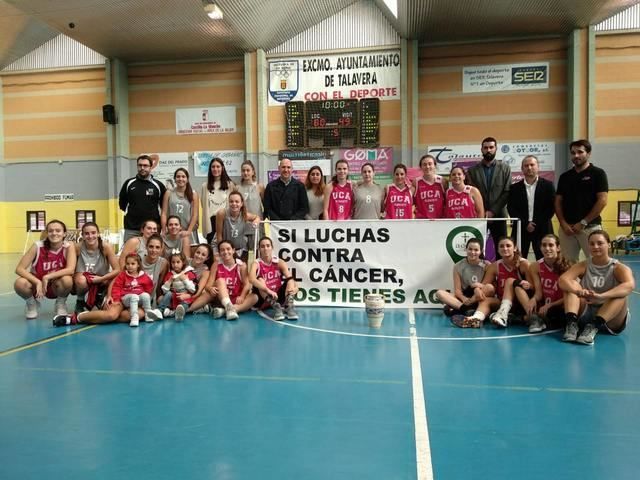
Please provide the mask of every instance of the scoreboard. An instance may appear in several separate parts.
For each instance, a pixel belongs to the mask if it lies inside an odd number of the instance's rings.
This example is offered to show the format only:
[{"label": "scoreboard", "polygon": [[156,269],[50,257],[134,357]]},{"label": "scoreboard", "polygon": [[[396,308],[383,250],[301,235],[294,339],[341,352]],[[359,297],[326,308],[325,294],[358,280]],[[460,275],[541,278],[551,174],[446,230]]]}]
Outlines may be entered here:
[{"label": "scoreboard", "polygon": [[302,102],[287,102],[285,106],[287,146],[291,148],[297,148],[310,147],[314,148],[329,147],[341,147],[348,148],[358,146],[376,147],[379,142],[379,99],[374,98],[360,100],[354,99],[342,99]]}]

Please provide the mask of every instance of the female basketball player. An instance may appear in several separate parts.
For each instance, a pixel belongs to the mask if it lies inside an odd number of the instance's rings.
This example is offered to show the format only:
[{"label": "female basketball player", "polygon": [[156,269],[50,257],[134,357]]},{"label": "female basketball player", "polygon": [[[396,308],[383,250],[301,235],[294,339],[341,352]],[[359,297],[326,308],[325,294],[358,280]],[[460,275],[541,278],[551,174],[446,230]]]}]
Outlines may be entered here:
[{"label": "female basketball player", "polygon": [[406,176],[407,170],[403,164],[397,164],[394,168],[394,183],[386,186],[385,190],[384,205],[384,219],[409,219],[413,218],[413,187],[408,184]]},{"label": "female basketball player", "polygon": [[450,184],[445,196],[445,209],[444,218],[484,218],[485,213],[481,194],[477,188],[469,185],[465,185],[465,173],[463,168],[459,166],[455,166],[450,170],[449,180]]},{"label": "female basketball player", "polygon": [[349,168],[347,160],[338,160],[335,165],[335,174],[332,178],[331,182],[327,185],[324,192],[323,217],[326,220],[347,220],[351,219],[352,215],[354,196],[352,186],[348,176]]},{"label": "female basketball player", "polygon": [[635,281],[631,270],[616,259],[609,257],[611,241],[607,231],[594,231],[588,236],[590,258],[573,266],[559,278],[559,284],[564,293],[565,314],[567,323],[563,341],[592,345],[598,332],[602,331],[617,336],[625,329],[629,316],[628,297],[635,288]]},{"label": "female basketball player", "polygon": [[425,219],[435,219],[444,217],[445,193],[447,189],[448,183],[444,178],[436,174],[436,158],[428,154],[421,157],[419,164],[423,172],[423,176],[414,180],[414,199],[416,218]]},{"label": "female basketball player", "polygon": [[563,294],[558,285],[559,276],[569,269],[570,265],[561,253],[559,239],[555,234],[547,234],[541,240],[540,246],[544,257],[529,265],[529,280],[533,283],[534,295],[530,297],[530,293],[519,286],[515,288],[515,295],[524,312],[525,318],[529,326],[529,333],[537,333],[546,329],[548,323],[555,327],[564,324]]},{"label": "female basketball player", "polygon": [[77,261],[75,272],[73,279],[77,299],[75,311],[78,312],[95,307],[100,307],[110,281],[117,276],[120,271],[118,261],[112,246],[101,238],[98,226],[93,222],[87,222],[82,227],[81,231],[82,239],[74,245]]},{"label": "female basketball player", "polygon": [[384,193],[384,188],[374,182],[375,172],[373,164],[367,162],[362,165],[361,170],[362,181],[355,186],[354,197],[354,210],[353,219],[380,219],[382,208]]},{"label": "female basketball player", "polygon": [[163,232],[167,233],[167,221],[170,216],[177,216],[181,226],[181,236],[188,238],[189,245],[195,245],[199,243],[198,234],[199,202],[198,194],[194,191],[189,181],[189,172],[184,168],[177,168],[173,177],[176,185],[173,190],[167,190],[163,198],[162,203],[161,224]]},{"label": "female basketball player", "polygon": [[14,284],[14,291],[26,301],[25,314],[26,319],[34,319],[38,317],[39,301],[45,298],[55,299],[54,314],[66,314],[66,300],[73,286],[73,275],[76,265],[76,257],[73,245],[65,240],[66,226],[61,220],[52,220],[46,224],[46,238],[41,241],[36,241],[22,257],[15,270],[18,277]]},{"label": "female basketball player", "polygon": [[[271,239],[264,236],[259,242],[259,256],[252,264],[249,274],[249,279],[254,288],[253,293],[257,294],[259,308],[273,307],[274,313],[273,319],[278,321],[286,319],[297,320],[298,315],[294,307],[294,296],[298,291],[298,287],[285,262],[273,254],[273,245]],[[285,306],[284,313],[282,307],[283,303]]]},{"label": "female basketball player", "polygon": [[486,297],[479,301],[478,307],[471,317],[456,315],[451,319],[455,325],[464,328],[479,328],[491,310],[497,308],[499,309],[490,317],[493,324],[504,329],[508,323],[508,314],[512,305],[514,294],[514,282],[527,291],[532,291],[532,285],[526,278],[528,271],[528,261],[522,258],[512,238],[506,237],[500,239],[498,246],[499,252],[502,256],[501,259],[489,265],[482,280],[482,294]]},{"label": "female basketball player", "polygon": [[245,262],[248,257],[248,252],[253,249],[254,245],[248,245],[248,238],[255,233],[257,227],[260,221],[260,217],[246,211],[243,195],[237,191],[232,191],[228,197],[228,207],[218,211],[216,221],[217,222],[216,233],[218,243],[224,239],[230,241],[237,252],[239,257]]},{"label": "female basketball player", "polygon": [[166,232],[162,235],[164,247],[164,257],[168,259],[174,253],[183,253],[185,257],[190,258],[190,237],[182,235],[182,229],[179,216],[171,215],[166,219]]},{"label": "female basketball player", "polygon": [[471,238],[466,245],[466,257],[454,265],[453,274],[454,292],[452,293],[446,290],[439,290],[435,293],[439,301],[444,304],[444,311],[447,316],[451,316],[455,314],[461,314],[462,311],[475,310],[479,301],[484,300],[482,279],[489,264],[483,260],[482,241],[476,238]]},{"label": "female basketball player", "polygon": [[251,160],[246,159],[241,163],[241,183],[236,186],[236,190],[242,193],[244,202],[247,212],[263,218],[263,210],[262,201],[264,194],[264,186],[257,182],[256,170]]},{"label": "female basketball player", "polygon": [[124,243],[119,253],[119,261],[120,271],[124,268],[125,257],[130,253],[137,253],[143,260],[146,254],[147,242],[150,237],[158,232],[158,224],[153,220],[147,220],[142,223],[141,230],[141,236],[131,238]]}]

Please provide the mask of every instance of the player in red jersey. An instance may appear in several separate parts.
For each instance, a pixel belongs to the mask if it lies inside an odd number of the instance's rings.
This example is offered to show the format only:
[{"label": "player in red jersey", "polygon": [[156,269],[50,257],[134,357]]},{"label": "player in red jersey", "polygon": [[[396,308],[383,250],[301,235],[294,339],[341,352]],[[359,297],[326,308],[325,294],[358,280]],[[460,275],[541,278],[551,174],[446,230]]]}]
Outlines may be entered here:
[{"label": "player in red jersey", "polygon": [[73,275],[75,270],[77,258],[75,254],[75,249],[72,243],[65,241],[66,226],[62,221],[52,220],[46,226],[47,237],[43,240],[35,242],[19,261],[15,271],[18,276],[14,284],[14,291],[26,301],[25,314],[26,319],[34,319],[38,317],[39,301],[44,298],[56,299],[54,311],[55,315],[62,314],[67,315],[66,300],[73,286]]},{"label": "player in red jersey", "polygon": [[413,187],[408,184],[406,176],[407,170],[403,164],[397,164],[394,168],[394,183],[386,186],[385,191],[385,195],[383,203],[384,209],[385,219],[411,219],[413,216]]},{"label": "player in red jersey", "polygon": [[489,266],[482,281],[484,285],[482,293],[485,298],[480,301],[476,311],[469,318],[461,315],[455,315],[451,321],[457,326],[465,328],[480,328],[490,311],[497,308],[496,312],[492,314],[490,318],[493,324],[499,327],[506,327],[508,323],[508,315],[512,305],[514,296],[514,287],[519,286],[533,296],[533,284],[527,279],[529,262],[522,258],[513,240],[509,236],[499,240],[498,248],[502,258]]},{"label": "player in red jersey", "polygon": [[562,255],[558,236],[552,234],[547,234],[541,239],[540,248],[544,257],[529,265],[529,275],[534,287],[535,294],[531,298],[528,292],[520,287],[515,287],[515,295],[524,310],[525,318],[529,323],[529,333],[537,333],[547,329],[547,323],[551,323],[555,329],[564,325],[564,314],[563,293],[558,284],[559,276],[569,269],[570,264]]},{"label": "player in red jersey", "polygon": [[349,166],[346,160],[338,160],[335,165],[335,174],[330,182],[326,187],[324,191],[324,201],[323,218],[326,220],[349,220],[352,216],[354,197],[353,189],[348,177]]},{"label": "player in red jersey", "polygon": [[224,240],[218,244],[219,257],[220,257],[215,276],[215,286],[217,290],[219,302],[223,308],[215,307],[211,312],[214,318],[220,318],[224,315],[227,320],[236,320],[239,313],[247,311],[258,302],[258,296],[252,292],[251,285],[248,280],[247,265],[236,257],[234,248],[230,241]]},{"label": "player in red jersey", "polygon": [[465,173],[462,167],[456,166],[451,169],[449,177],[450,185],[446,192],[445,205],[445,218],[484,218],[485,213],[481,194],[477,188],[469,185],[465,185]]},{"label": "player in red jersey", "polygon": [[[249,274],[250,281],[254,288],[253,292],[258,295],[258,304],[262,308],[272,307],[274,311],[274,320],[283,320],[287,318],[291,320],[298,320],[298,315],[293,305],[295,295],[298,291],[298,287],[285,261],[273,255],[273,245],[271,239],[264,236],[259,242],[259,256],[252,264]],[[283,303],[285,307],[283,312]]]},{"label": "player in red jersey", "polygon": [[414,189],[415,217],[422,219],[435,219],[444,217],[445,198],[445,194],[448,184],[447,180],[436,174],[436,159],[431,155],[424,155],[420,160],[420,166],[424,176],[414,179]]}]

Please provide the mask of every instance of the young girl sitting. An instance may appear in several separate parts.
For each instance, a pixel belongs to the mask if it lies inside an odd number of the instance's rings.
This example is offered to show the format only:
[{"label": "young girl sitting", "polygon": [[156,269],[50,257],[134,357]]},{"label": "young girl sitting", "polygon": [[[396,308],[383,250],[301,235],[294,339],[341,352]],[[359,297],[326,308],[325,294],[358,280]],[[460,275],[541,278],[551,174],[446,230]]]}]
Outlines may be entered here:
[{"label": "young girl sitting", "polygon": [[218,250],[220,259],[215,276],[215,286],[217,289],[219,301],[223,308],[215,307],[212,311],[213,318],[221,318],[224,314],[227,320],[236,320],[239,313],[247,311],[258,301],[257,295],[251,292],[251,286],[248,281],[246,264],[235,257],[235,251],[230,241],[226,240],[222,240],[218,245]]},{"label": "young girl sitting", "polygon": [[153,280],[142,269],[142,261],[139,255],[135,253],[130,253],[125,260],[125,270],[119,273],[112,284],[111,291],[111,297],[114,302],[121,302],[124,307],[128,307],[131,316],[130,323],[130,327],[137,327],[139,323],[138,305],[140,304],[145,313],[145,321],[152,322],[160,316],[158,311],[151,312],[151,294],[153,290]]},{"label": "young girl sitting", "polygon": [[197,275],[192,266],[187,266],[187,261],[184,253],[174,253],[169,257],[170,267],[170,271],[165,275],[164,282],[161,288],[164,294],[158,305],[163,312],[164,317],[175,316],[176,321],[183,321],[186,311],[186,309],[193,300],[192,296],[184,297],[179,296],[184,293],[193,294],[196,292]]},{"label": "young girl sitting", "polygon": [[529,277],[533,284],[535,294],[531,298],[528,292],[519,286],[515,288],[515,295],[524,311],[525,319],[529,326],[529,333],[537,333],[547,329],[547,323],[551,323],[556,328],[564,324],[563,293],[558,284],[559,276],[569,269],[570,265],[562,255],[560,249],[559,238],[553,234],[548,234],[541,239],[540,246],[544,257],[529,266]]},{"label": "young girl sitting", "polygon": [[444,304],[444,311],[445,315],[450,316],[457,314],[461,314],[462,311],[474,310],[480,300],[484,300],[482,280],[484,276],[488,263],[483,260],[482,243],[478,238],[471,238],[466,245],[466,250],[467,256],[455,264],[453,271],[454,292],[452,293],[443,289],[437,291],[436,296],[440,302]]},{"label": "young girl sitting", "polygon": [[[274,320],[280,321],[286,318],[290,320],[298,320],[298,315],[294,307],[294,296],[298,291],[297,285],[284,261],[273,255],[273,245],[271,239],[264,236],[258,243],[259,257],[253,262],[249,275],[250,281],[254,288],[253,292],[257,294],[260,308],[272,307],[274,311]],[[281,305],[285,305],[284,313]]]}]

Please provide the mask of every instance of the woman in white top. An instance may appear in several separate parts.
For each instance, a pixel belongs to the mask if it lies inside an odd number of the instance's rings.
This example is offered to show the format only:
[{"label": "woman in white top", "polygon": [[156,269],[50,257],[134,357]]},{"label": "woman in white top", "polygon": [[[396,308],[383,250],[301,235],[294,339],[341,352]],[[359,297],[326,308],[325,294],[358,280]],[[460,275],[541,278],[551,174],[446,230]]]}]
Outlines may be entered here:
[{"label": "woman in white top", "polygon": [[305,186],[307,194],[309,207],[309,212],[305,219],[314,220],[322,219],[324,204],[324,193],[326,186],[323,174],[321,168],[317,165],[310,168],[305,179]]},{"label": "woman in white top", "polygon": [[162,204],[161,223],[162,231],[166,233],[167,229],[167,219],[173,215],[179,218],[182,229],[180,234],[184,237],[188,237],[190,245],[197,245],[199,241],[198,237],[199,197],[190,184],[188,171],[184,168],[178,168],[174,173],[175,188],[172,190],[167,190],[163,197]]},{"label": "woman in white top", "polygon": [[202,216],[203,220],[202,231],[209,243],[215,243],[216,215],[219,210],[226,207],[228,194],[235,189],[235,185],[231,180],[225,169],[224,163],[221,159],[216,157],[211,160],[209,167],[207,181],[202,184],[200,198],[202,209]]}]

